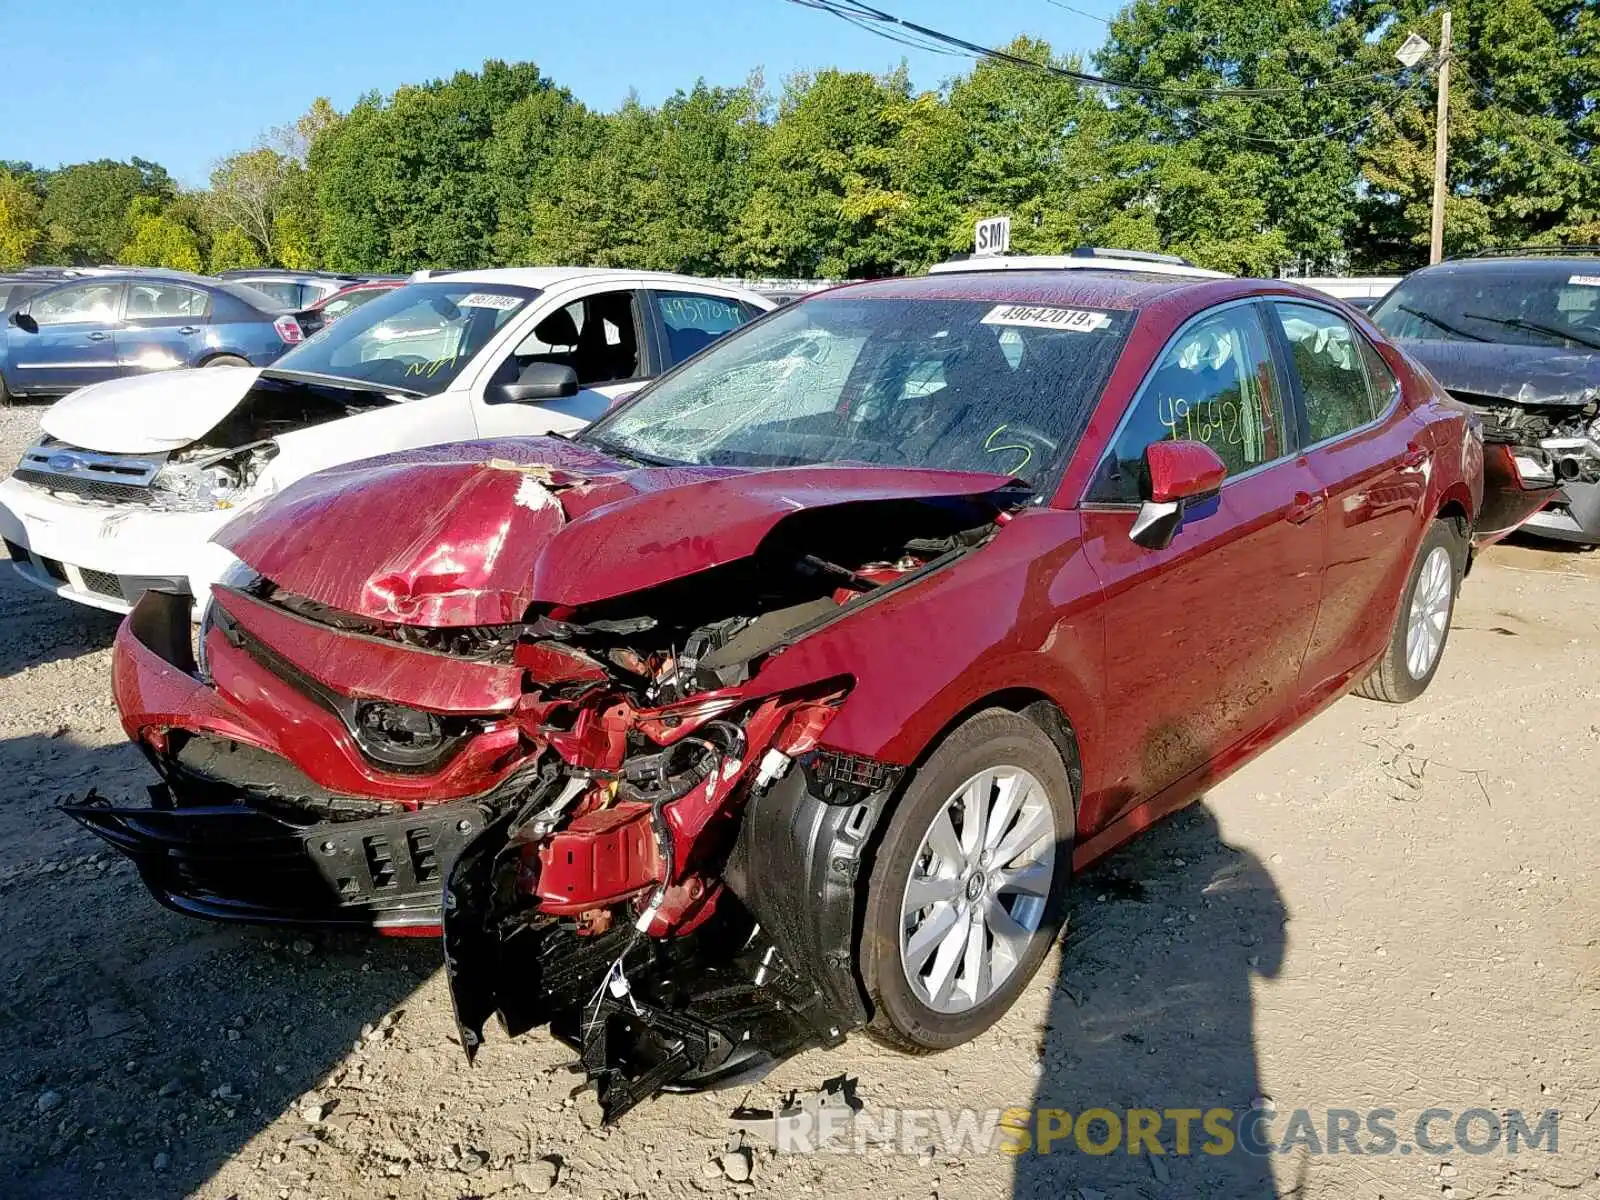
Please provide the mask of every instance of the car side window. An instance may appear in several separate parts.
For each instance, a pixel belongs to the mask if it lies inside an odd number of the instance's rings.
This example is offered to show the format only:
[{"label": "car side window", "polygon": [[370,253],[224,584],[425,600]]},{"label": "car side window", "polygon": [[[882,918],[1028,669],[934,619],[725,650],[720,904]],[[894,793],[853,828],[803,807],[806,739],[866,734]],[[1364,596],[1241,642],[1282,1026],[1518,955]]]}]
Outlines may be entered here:
[{"label": "car side window", "polygon": [[141,282],[129,286],[126,314],[128,320],[172,318],[199,318],[205,316],[209,299],[202,291],[169,283]]},{"label": "car side window", "polygon": [[1358,344],[1370,387],[1376,414],[1381,416],[1398,397],[1400,390],[1399,381],[1373,345],[1363,336],[1358,336]]},{"label": "car side window", "polygon": [[1129,416],[1098,469],[1085,499],[1100,503],[1138,503],[1143,499],[1144,455],[1147,446],[1163,440],[1190,440],[1205,443],[1219,455],[1231,477],[1284,456],[1289,447],[1283,398],[1256,305],[1234,306],[1188,325],[1173,338],[1134,402]]},{"label": "car side window", "polygon": [[513,351],[512,358],[518,370],[537,362],[552,362],[573,367],[582,386],[588,387],[638,378],[641,366],[638,331],[631,291],[615,291],[585,297],[545,316]]},{"label": "car side window", "polygon": [[114,322],[117,318],[120,285],[99,283],[85,283],[45,293],[35,298],[29,306],[29,313],[40,326],[72,324],[104,324]]},{"label": "car side window", "polygon": [[1312,445],[1365,425],[1387,408],[1387,400],[1380,404],[1379,397],[1368,377],[1370,368],[1364,357],[1365,340],[1343,317],[1321,307],[1279,302],[1272,305],[1290,351],[1293,367],[1299,379]]},{"label": "car side window", "polygon": [[746,319],[743,308],[736,300],[703,294],[658,291],[650,293],[651,303],[665,330],[669,365],[675,365],[694,355],[725,334],[739,327]]}]

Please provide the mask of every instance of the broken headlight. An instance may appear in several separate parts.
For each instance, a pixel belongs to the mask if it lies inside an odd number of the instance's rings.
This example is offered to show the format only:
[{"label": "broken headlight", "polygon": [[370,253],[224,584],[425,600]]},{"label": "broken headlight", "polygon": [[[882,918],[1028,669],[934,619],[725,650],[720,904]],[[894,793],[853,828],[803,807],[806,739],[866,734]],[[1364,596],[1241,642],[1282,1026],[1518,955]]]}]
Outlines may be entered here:
[{"label": "broken headlight", "polygon": [[174,458],[159,471],[151,483],[153,506],[159,509],[177,512],[208,512],[235,507],[254,485],[265,467],[279,451],[275,442],[265,441],[230,450],[206,452],[186,458]]},{"label": "broken headlight", "polygon": [[[213,624],[214,592],[208,587],[203,601],[196,639],[195,657],[198,673],[202,679],[210,680],[206,644],[207,636]],[[216,583],[242,590],[259,579],[258,573],[242,561],[236,559],[218,576]]]}]

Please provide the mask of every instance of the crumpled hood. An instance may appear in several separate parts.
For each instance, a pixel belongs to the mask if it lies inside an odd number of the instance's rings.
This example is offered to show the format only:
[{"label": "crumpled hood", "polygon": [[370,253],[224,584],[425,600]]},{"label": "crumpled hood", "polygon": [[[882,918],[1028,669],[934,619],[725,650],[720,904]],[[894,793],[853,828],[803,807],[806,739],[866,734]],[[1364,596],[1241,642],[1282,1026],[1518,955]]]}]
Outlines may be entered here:
[{"label": "crumpled hood", "polygon": [[365,460],[309,476],[239,515],[215,539],[281,589],[345,612],[387,622],[428,626],[500,624],[518,621],[532,602],[573,607],[632,592],[750,555],[780,520],[800,510],[859,502],[974,496],[1015,483],[1007,476],[951,471],[845,465],[755,470],[715,467],[631,468],[579,445],[545,437],[447,444]]},{"label": "crumpled hood", "polygon": [[209,431],[235,408],[258,380],[260,370],[244,368],[196,368],[130,376],[84,387],[59,400],[44,413],[40,424],[46,434],[75,446],[108,453],[155,453],[183,447]]},{"label": "crumpled hood", "polygon": [[1575,351],[1562,348],[1462,341],[1395,339],[1405,352],[1427,369],[1448,390],[1504,399],[1519,404],[1580,406],[1600,396],[1600,352]]}]

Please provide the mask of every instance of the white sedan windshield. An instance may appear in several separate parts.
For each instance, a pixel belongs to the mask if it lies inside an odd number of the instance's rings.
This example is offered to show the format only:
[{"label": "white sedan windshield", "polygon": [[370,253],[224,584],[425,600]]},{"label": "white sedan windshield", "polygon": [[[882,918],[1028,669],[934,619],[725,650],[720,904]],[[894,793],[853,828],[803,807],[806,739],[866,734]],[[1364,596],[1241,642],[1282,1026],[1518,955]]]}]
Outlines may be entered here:
[{"label": "white sedan windshield", "polygon": [[539,293],[534,289],[460,281],[413,283],[384,294],[323,328],[318,334],[279,359],[273,370],[343,377],[429,395],[441,392],[504,325]]}]

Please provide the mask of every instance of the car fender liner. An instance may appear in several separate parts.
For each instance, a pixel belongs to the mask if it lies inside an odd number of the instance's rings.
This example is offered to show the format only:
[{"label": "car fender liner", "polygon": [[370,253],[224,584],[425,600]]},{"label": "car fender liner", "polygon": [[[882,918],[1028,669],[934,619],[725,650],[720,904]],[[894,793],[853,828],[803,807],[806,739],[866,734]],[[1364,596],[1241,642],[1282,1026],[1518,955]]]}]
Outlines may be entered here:
[{"label": "car fender liner", "polygon": [[836,757],[826,750],[802,756],[792,770],[750,799],[723,878],[746,907],[796,976],[813,982],[844,1030],[864,1025],[869,1017],[864,991],[853,967],[859,925],[859,881],[874,833],[904,769],[880,763],[881,770],[865,773],[877,787],[842,786],[835,781]]}]

